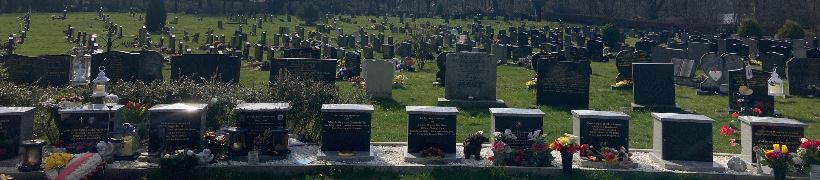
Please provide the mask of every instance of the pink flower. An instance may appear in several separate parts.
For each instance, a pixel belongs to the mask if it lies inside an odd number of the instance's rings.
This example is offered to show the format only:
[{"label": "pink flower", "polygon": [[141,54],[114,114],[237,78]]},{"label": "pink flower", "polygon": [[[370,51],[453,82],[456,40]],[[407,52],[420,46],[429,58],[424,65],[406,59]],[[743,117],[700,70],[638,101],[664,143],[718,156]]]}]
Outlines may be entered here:
[{"label": "pink flower", "polygon": [[730,146],[734,147],[737,146],[736,139],[733,138],[729,140],[729,142]]},{"label": "pink flower", "polygon": [[503,141],[497,141],[492,145],[491,150],[494,151],[500,151],[504,149],[505,149],[506,145]]}]

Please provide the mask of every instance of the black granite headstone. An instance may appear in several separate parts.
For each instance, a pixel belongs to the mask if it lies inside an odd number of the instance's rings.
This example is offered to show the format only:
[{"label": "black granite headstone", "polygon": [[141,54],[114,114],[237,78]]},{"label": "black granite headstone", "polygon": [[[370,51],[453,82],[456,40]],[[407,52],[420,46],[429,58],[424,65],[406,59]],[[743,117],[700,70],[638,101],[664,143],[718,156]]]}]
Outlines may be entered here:
[{"label": "black granite headstone", "polygon": [[646,110],[658,112],[674,112],[678,110],[675,100],[675,90],[673,69],[674,65],[671,63],[633,63],[633,77],[634,81],[633,92],[633,110],[640,107],[648,108]]},{"label": "black granite headstone", "polygon": [[629,149],[629,124],[630,116],[620,112],[602,111],[580,110],[572,110],[573,120],[573,133],[579,137],[579,143],[597,147],[608,147],[618,149],[622,147]]},{"label": "black granite headstone", "polygon": [[543,119],[544,113],[538,109],[525,109],[503,108],[490,108],[490,112],[492,116],[492,130],[495,132],[499,132],[503,133],[508,129],[518,138],[505,141],[509,146],[522,149],[530,149],[533,142],[527,138],[526,138],[528,134],[539,130],[543,130]]},{"label": "black granite headstone", "polygon": [[779,144],[784,145],[794,150],[798,148],[801,143],[800,139],[804,137],[807,124],[791,119],[767,117],[745,116],[740,116],[738,119],[742,121],[741,131],[742,157],[746,160],[755,163],[757,160],[757,156],[752,155],[755,146],[766,148],[770,147],[774,144]]},{"label": "black granite headstone", "polygon": [[175,104],[160,104],[153,107],[148,110],[150,115],[149,126],[149,136],[148,153],[163,153],[183,149],[199,149],[205,128],[205,123],[206,115],[205,110],[208,104],[184,104],[179,103]]},{"label": "black granite headstone", "polygon": [[0,161],[12,159],[21,154],[20,142],[31,139],[33,135],[33,125],[34,107],[0,107]]},{"label": "black granite headstone", "polygon": [[75,109],[63,109],[59,110],[60,120],[56,123],[59,134],[59,139],[65,146],[69,152],[76,153],[88,152],[96,148],[96,144],[109,136],[109,132],[113,130],[111,125],[115,124],[119,124],[121,116],[120,108],[122,108],[122,105],[117,105],[110,110],[105,106],[101,104],[85,105],[84,107]]},{"label": "black granite headstone", "polygon": [[225,54],[185,54],[177,56],[171,56],[171,79],[176,80],[184,78],[189,78],[197,82],[201,82],[215,77],[217,81],[225,83],[238,83],[240,76],[240,69],[241,63],[238,57]]},{"label": "black granite headstone", "polygon": [[297,78],[315,80],[326,83],[331,84],[335,83],[335,76],[337,63],[337,59],[318,59],[296,58],[286,58],[282,59],[276,59],[271,62],[270,77],[269,82],[275,82],[279,76],[291,76]]},{"label": "black granite headstone", "polygon": [[589,93],[591,69],[589,61],[582,61],[578,62],[572,61],[557,61],[545,60],[539,62],[538,65],[536,104],[541,105],[564,106],[583,109],[587,108],[589,104]]},{"label": "black granite headstone", "polygon": [[373,106],[367,105],[355,105],[333,104],[322,104],[322,114],[321,151],[359,151],[370,152],[371,121]]},{"label": "black granite headstone", "polygon": [[752,70],[752,75],[751,79],[747,78],[745,69],[738,69],[736,70],[730,70],[728,75],[729,95],[729,107],[730,111],[738,111],[745,110],[745,112],[752,112],[752,108],[759,108],[762,112],[757,116],[773,116],[775,107],[774,101],[774,97],[768,95],[768,80],[771,76],[770,73],[758,70]]},{"label": "black granite headstone", "polygon": [[71,56],[67,55],[59,55],[47,56],[31,57],[12,54],[13,55],[0,56],[0,61],[6,69],[9,76],[8,80],[12,82],[19,83],[44,85],[61,86],[69,84],[71,65]]},{"label": "black granite headstone", "polygon": [[794,58],[788,62],[787,69],[789,82],[788,80],[789,93],[790,95],[807,96],[811,96],[820,97],[820,58],[805,59],[801,58]]},{"label": "black granite headstone", "polygon": [[457,131],[456,126],[456,121],[458,110],[454,107],[441,107],[419,106],[406,106],[409,118],[408,125],[408,153],[419,153],[430,148],[435,148],[445,153],[456,153],[456,137]]},{"label": "black granite headstone", "polygon": [[283,58],[308,58],[319,59],[321,56],[321,51],[317,49],[309,48],[302,48],[298,49],[285,49],[283,52]]},{"label": "black granite headstone", "polygon": [[626,80],[632,80],[632,63],[646,63],[650,62],[650,59],[646,53],[638,51],[621,51],[616,57],[616,67],[619,73],[615,81]]}]

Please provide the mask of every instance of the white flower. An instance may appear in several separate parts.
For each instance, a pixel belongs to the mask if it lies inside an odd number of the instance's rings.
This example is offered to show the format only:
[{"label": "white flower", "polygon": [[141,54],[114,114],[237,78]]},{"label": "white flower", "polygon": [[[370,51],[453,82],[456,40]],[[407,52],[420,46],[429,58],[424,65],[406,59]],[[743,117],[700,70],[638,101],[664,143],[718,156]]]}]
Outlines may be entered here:
[{"label": "white flower", "polygon": [[162,156],[164,157],[162,158],[165,158],[166,159],[171,157],[170,154],[166,154]]},{"label": "white flower", "polygon": [[479,131],[476,133],[481,134],[483,135],[483,131]]},{"label": "white flower", "polygon": [[179,154],[184,154],[185,152],[185,150],[179,149],[181,150],[177,150],[176,153],[176,154],[181,155]]},{"label": "white flower", "polygon": [[537,140],[541,132],[541,130],[536,130],[536,131],[528,133],[528,140]]},{"label": "white flower", "polygon": [[809,141],[807,138],[801,138],[800,141],[801,143],[805,143]]},{"label": "white flower", "polygon": [[494,131],[493,136],[499,136],[502,134],[499,132],[495,132]]},{"label": "white flower", "polygon": [[191,156],[193,156],[195,153],[191,150],[187,150],[186,153],[186,155]]}]

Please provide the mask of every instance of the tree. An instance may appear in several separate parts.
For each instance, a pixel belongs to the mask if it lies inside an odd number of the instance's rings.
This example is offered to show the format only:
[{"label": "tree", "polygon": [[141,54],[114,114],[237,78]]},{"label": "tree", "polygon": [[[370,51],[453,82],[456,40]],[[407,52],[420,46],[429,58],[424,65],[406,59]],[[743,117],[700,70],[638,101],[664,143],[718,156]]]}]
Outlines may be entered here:
[{"label": "tree", "polygon": [[622,38],[620,30],[615,25],[611,24],[606,24],[602,29],[602,38],[604,45],[608,46],[609,47],[620,47],[620,42],[622,42],[623,38]]},{"label": "tree", "polygon": [[318,20],[320,15],[319,14],[318,9],[315,4],[311,3],[304,3],[300,5],[302,6],[301,7],[297,13],[297,15],[309,25],[313,24]]},{"label": "tree", "polygon": [[805,37],[805,33],[802,27],[796,22],[791,20],[787,20],[779,30],[778,29],[777,37],[782,38],[797,39],[801,39]]},{"label": "tree", "polygon": [[738,26],[737,34],[742,37],[761,37],[765,34],[762,28],[758,22],[754,19],[748,18],[750,19],[744,19],[741,23],[739,27]]},{"label": "tree", "polygon": [[167,13],[165,7],[164,0],[150,0],[146,14],[145,21],[145,25],[148,31],[155,32],[161,31],[165,25],[167,17]]}]

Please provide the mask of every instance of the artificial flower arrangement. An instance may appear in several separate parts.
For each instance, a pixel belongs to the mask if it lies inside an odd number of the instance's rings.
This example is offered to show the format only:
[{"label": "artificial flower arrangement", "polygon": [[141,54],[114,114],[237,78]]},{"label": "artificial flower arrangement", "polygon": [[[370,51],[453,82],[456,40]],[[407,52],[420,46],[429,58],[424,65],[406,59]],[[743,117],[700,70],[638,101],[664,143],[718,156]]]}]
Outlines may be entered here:
[{"label": "artificial flower arrangement", "polygon": [[740,134],[739,127],[738,129],[736,125],[733,124],[738,121],[737,120],[739,116],[739,112],[733,112],[732,114],[732,118],[729,122],[728,124],[721,126],[720,130],[720,134],[729,139],[728,144],[732,147],[736,147],[739,143],[740,145],[740,141],[738,138]]},{"label": "artificial flower arrangement", "polygon": [[44,172],[48,179],[88,179],[105,168],[105,160],[97,153],[93,153],[71,154],[63,152],[55,152],[46,157],[43,165],[44,167]]},{"label": "artificial flower arrangement", "polygon": [[560,153],[562,168],[562,173],[565,175],[572,175],[572,165],[573,159],[572,155],[580,149],[580,146],[578,142],[578,137],[570,134],[566,134],[554,140],[549,146],[552,150],[561,152]]},{"label": "artificial flower arrangement", "polygon": [[632,154],[627,151],[625,147],[621,147],[618,149],[608,147],[603,145],[599,148],[596,149],[595,147],[588,144],[583,144],[579,146],[579,155],[581,159],[594,162],[602,162],[612,166],[623,168],[630,168],[635,165],[631,159]]},{"label": "artificial flower arrangement", "polygon": [[366,86],[366,82],[364,78],[360,76],[356,76],[351,78],[347,80],[350,81],[352,86],[360,89],[364,89],[368,86]]},{"label": "artificial flower arrangement", "polygon": [[169,154],[165,154],[160,158],[159,163],[160,170],[167,174],[190,174],[193,170],[199,163],[199,160],[196,155],[192,150],[178,150],[173,153]]},{"label": "artificial flower arrangement", "polygon": [[799,147],[796,152],[797,154],[793,157],[793,161],[796,165],[800,165],[800,168],[804,170],[810,166],[815,166],[820,165],[820,140],[810,140],[806,138],[801,138],[801,143]]},{"label": "artificial flower arrangement", "polygon": [[408,78],[407,77],[407,76],[399,74],[400,75],[396,75],[393,80],[393,88],[401,88],[405,85]]},{"label": "artificial flower arrangement", "polygon": [[223,159],[227,158],[228,147],[227,140],[225,136],[225,135],[214,133],[216,132],[210,131],[205,134],[205,136],[203,142],[205,148],[210,149],[215,156],[219,159]]},{"label": "artificial flower arrangement", "polygon": [[537,79],[534,78],[530,80],[525,83],[526,86],[528,91],[530,91],[536,88],[537,83]]},{"label": "artificial flower arrangement", "polygon": [[517,149],[508,145],[507,142],[515,140],[519,138],[512,134],[511,130],[507,129],[504,133],[498,132],[494,132],[494,142],[491,147],[494,155],[488,159],[496,166],[520,166],[543,167],[550,167],[553,158],[550,151],[545,135],[542,135],[540,130],[528,134],[528,140],[533,142],[529,149]]},{"label": "artificial flower arrangement", "polygon": [[775,179],[785,179],[785,172],[793,167],[792,157],[787,146],[778,144],[773,144],[771,150],[766,149],[758,147],[757,153],[761,155],[757,162],[763,166],[767,166],[773,169],[773,175]]}]

